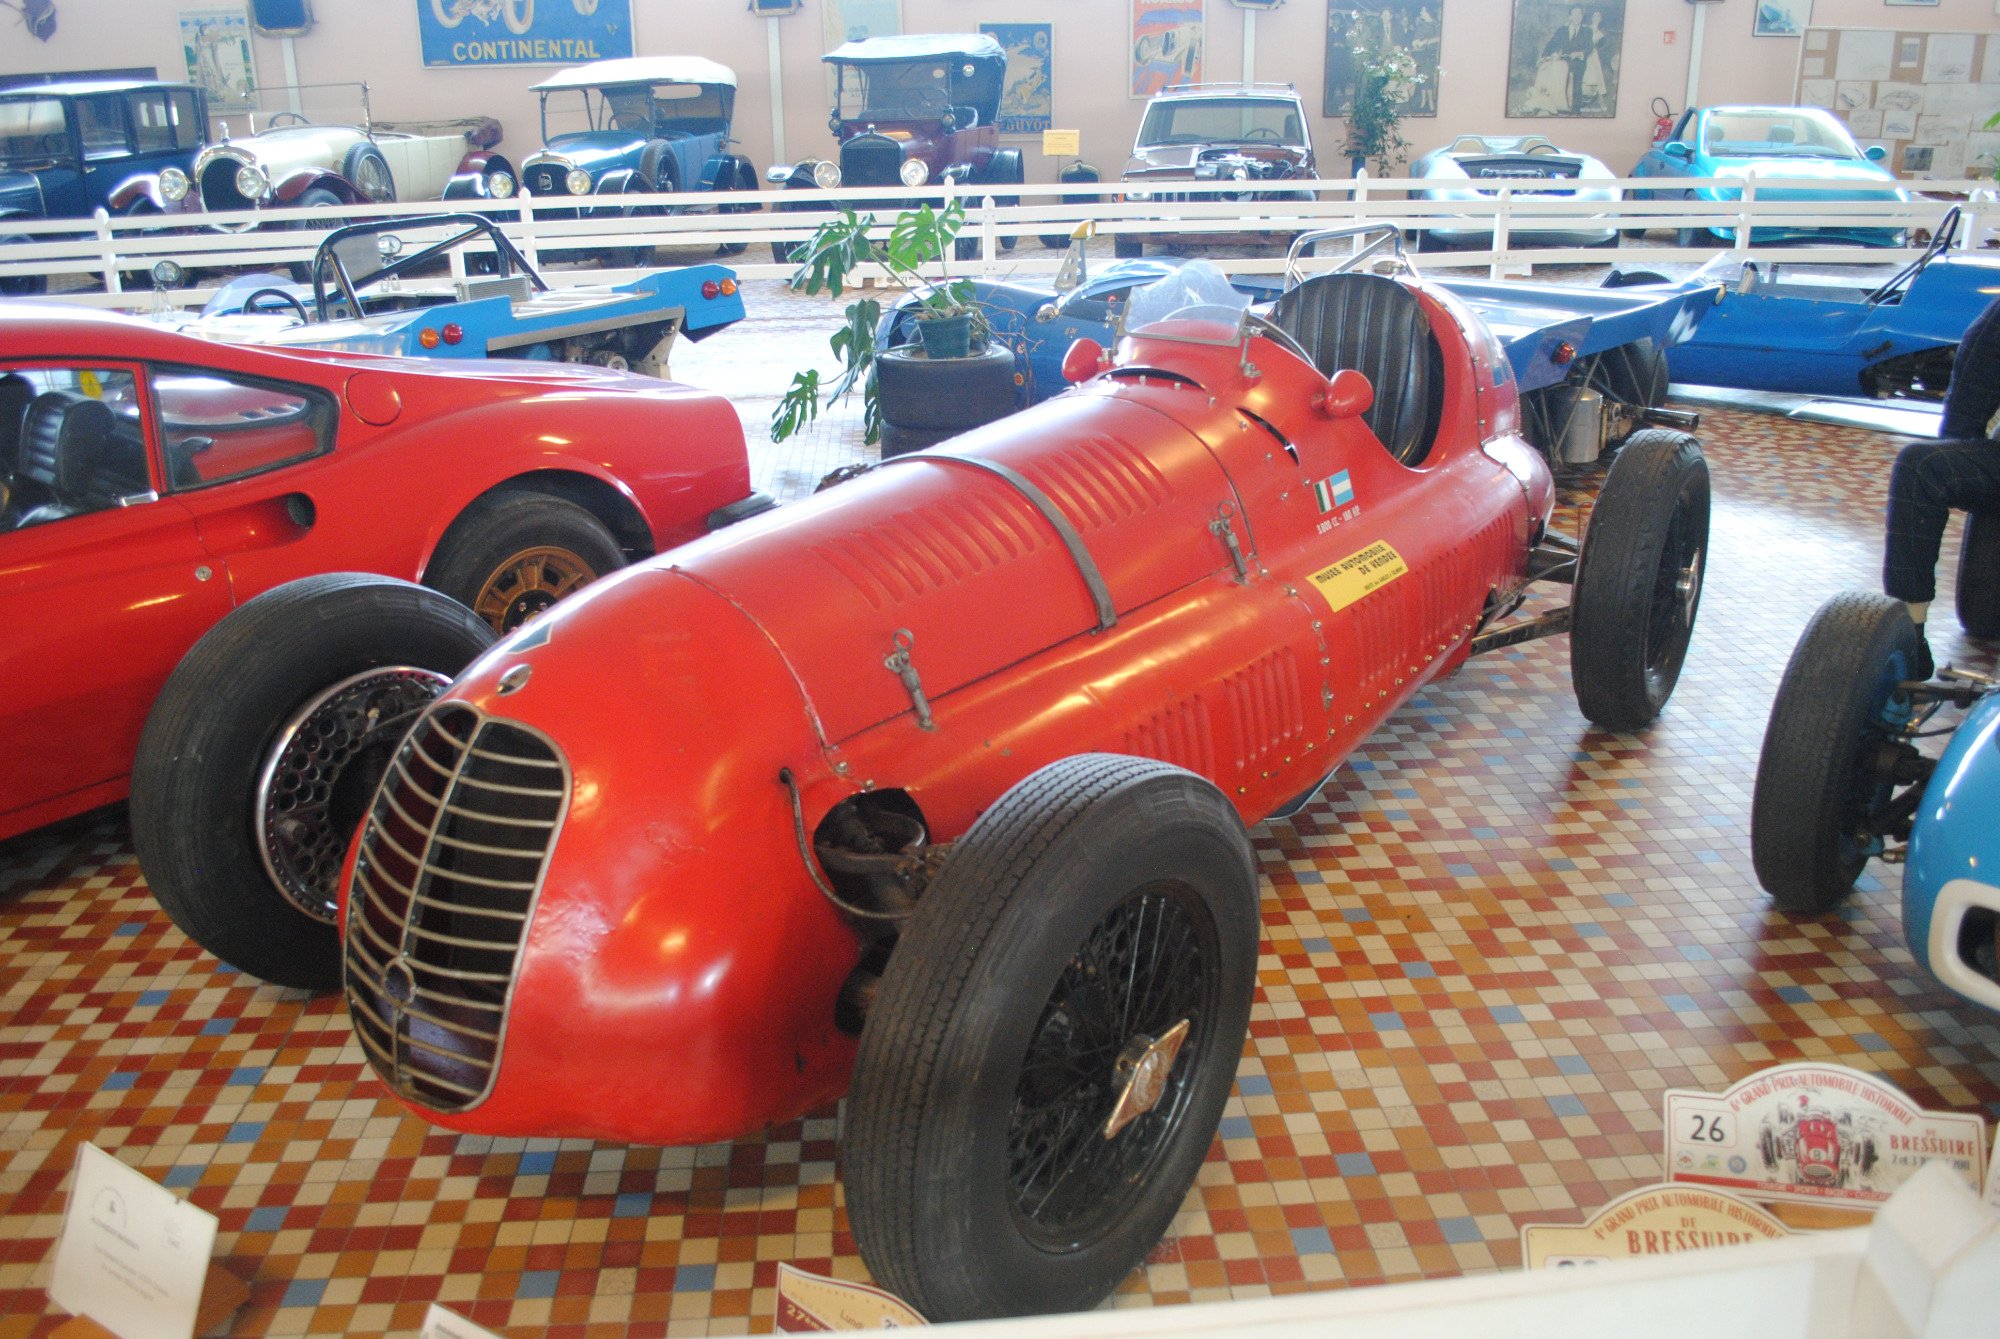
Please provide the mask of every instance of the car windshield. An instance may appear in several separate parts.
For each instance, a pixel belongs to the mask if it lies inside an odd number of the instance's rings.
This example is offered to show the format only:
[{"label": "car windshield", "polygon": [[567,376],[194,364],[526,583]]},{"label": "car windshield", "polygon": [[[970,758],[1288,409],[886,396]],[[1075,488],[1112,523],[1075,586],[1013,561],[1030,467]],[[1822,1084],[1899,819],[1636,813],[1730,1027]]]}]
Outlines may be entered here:
[{"label": "car windshield", "polygon": [[1305,141],[1299,104],[1291,100],[1267,98],[1186,98],[1155,101],[1147,113],[1137,140],[1142,145],[1161,145],[1226,142],[1302,145]]},{"label": "car windshield", "polygon": [[1234,287],[1223,273],[1207,261],[1191,261],[1150,284],[1133,290],[1125,309],[1122,333],[1205,344],[1235,344],[1241,342],[1243,321],[1252,301],[1249,294]]},{"label": "car windshield", "polygon": [[[947,109],[959,106],[987,109],[977,117],[983,121],[997,103],[998,80],[979,63],[961,58],[940,56],[919,61],[857,64],[837,62],[836,114],[843,120],[909,120],[941,117]],[[960,114],[961,126],[976,119]]]},{"label": "car windshield", "polygon": [[1703,122],[1702,149],[1708,155],[1726,157],[1782,156],[1791,155],[1852,159],[1863,156],[1845,129],[1828,114],[1808,109],[1740,109],[1709,112]]},{"label": "car windshield", "polygon": [[67,156],[69,145],[62,102],[49,98],[0,99],[0,161],[31,160]]}]

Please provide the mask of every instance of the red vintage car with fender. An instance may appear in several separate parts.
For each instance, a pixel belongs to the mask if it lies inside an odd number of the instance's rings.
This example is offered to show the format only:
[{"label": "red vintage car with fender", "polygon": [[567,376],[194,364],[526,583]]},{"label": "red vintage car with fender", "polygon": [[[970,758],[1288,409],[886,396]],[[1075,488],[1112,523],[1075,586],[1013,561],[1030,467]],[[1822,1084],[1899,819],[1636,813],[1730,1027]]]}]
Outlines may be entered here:
[{"label": "red vintage car with fender", "polygon": [[[395,754],[347,860],[344,988],[357,1034],[381,1080],[418,1114],[460,1131],[684,1144],[742,1137],[846,1094],[846,1205],[875,1277],[936,1320],[1085,1307],[1109,1293],[1169,1224],[1209,1147],[1245,1041],[1259,941],[1258,874],[1245,826],[1299,808],[1385,717],[1473,653],[1568,629],[1583,713],[1616,730],[1645,726],[1670,694],[1692,631],[1707,540],[1709,481],[1698,443],[1684,432],[1638,432],[1616,457],[1582,546],[1550,529],[1555,487],[1539,452],[1522,439],[1508,359],[1474,314],[1400,265],[1377,230],[1358,265],[1298,281],[1263,318],[1208,267],[1193,264],[1133,297],[1115,353],[1079,341],[1067,394],[611,577],[487,653],[423,714]],[[1575,583],[1573,603],[1516,616],[1538,580]]]},{"label": "red vintage car with fender", "polygon": [[[424,686],[419,706],[497,634],[611,570],[770,502],[751,490],[741,426],[725,400],[648,377],[550,363],[425,361],[220,344],[124,316],[11,302],[0,318],[0,671],[9,689],[0,713],[0,839],[134,794],[132,816],[141,865],[164,905],[199,942],[255,974],[291,984],[333,984],[333,879],[378,772],[346,774],[395,699],[355,691],[309,710],[330,672],[343,679],[381,666],[375,589],[343,595],[347,613],[280,649],[254,624],[233,623],[229,676],[179,666],[194,644],[241,604],[311,573],[363,572],[417,579],[453,598],[426,648],[395,647],[404,677]],[[171,747],[133,764],[149,711],[185,725]]]}]

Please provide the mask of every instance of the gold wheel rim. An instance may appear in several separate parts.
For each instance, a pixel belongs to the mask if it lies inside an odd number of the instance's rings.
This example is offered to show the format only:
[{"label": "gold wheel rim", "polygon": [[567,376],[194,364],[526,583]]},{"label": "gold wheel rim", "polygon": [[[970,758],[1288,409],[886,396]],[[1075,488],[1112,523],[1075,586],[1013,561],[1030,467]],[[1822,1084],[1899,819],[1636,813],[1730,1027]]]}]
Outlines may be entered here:
[{"label": "gold wheel rim", "polygon": [[571,550],[553,546],[536,546],[516,552],[497,566],[471,604],[476,614],[501,633],[508,632],[597,578],[597,570]]}]

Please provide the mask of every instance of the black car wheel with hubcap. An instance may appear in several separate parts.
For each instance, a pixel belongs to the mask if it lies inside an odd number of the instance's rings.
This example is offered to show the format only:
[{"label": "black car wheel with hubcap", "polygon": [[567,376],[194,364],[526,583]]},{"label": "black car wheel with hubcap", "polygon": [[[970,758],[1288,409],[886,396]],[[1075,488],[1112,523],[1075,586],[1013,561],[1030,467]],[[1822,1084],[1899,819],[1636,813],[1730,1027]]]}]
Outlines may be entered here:
[{"label": "black car wheel with hubcap", "polygon": [[503,491],[484,498],[472,506],[448,529],[424,574],[424,583],[467,605],[498,632],[507,632],[598,578],[622,566],[625,558],[611,532],[591,513],[576,503],[530,491]]}]

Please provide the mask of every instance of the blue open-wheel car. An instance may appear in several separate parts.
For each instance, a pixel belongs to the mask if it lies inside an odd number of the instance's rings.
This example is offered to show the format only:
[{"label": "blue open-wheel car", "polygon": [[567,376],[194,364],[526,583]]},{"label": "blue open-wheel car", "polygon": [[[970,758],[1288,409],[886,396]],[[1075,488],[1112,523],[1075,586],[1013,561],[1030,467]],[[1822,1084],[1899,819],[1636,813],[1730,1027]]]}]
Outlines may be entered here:
[{"label": "blue open-wheel car", "polygon": [[[311,284],[290,283],[273,274],[244,275],[223,286],[196,317],[163,314],[158,318],[200,335],[233,342],[431,358],[476,359],[502,357],[585,363],[665,377],[672,343],[681,336],[698,341],[743,318],[744,308],[733,270],[713,263],[655,271],[630,281],[553,289],[497,226],[481,215],[464,213],[361,222],[331,232],[314,255]],[[456,278],[446,268],[452,253],[463,251],[464,268],[485,268],[486,274]],[[156,282],[175,278],[156,269]]]},{"label": "blue open-wheel car", "polygon": [[[1948,667],[1930,681],[1913,680],[1920,635],[1901,602],[1873,593],[1851,592],[1837,596],[1819,610],[1802,635],[1781,681],[1765,736],[1754,789],[1751,842],[1755,873],[1780,910],[1803,915],[1829,913],[1850,895],[1871,858],[1904,865],[1902,917],[1907,946],[1920,965],[1945,987],[1968,1000],[2000,1012],[2000,680]],[[1974,517],[1959,575],[1960,620],[1977,636],[2000,631],[2000,544],[1986,517]],[[1922,740],[1949,735],[1940,757],[1925,751]],[[1947,708],[1965,712],[1954,731],[1942,722]]]}]

